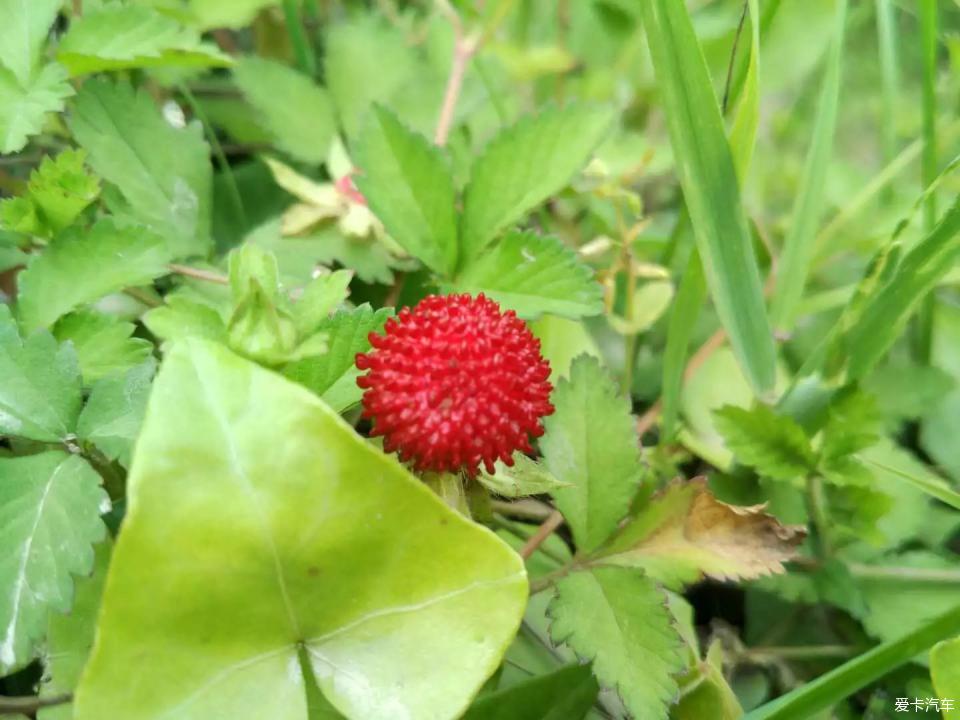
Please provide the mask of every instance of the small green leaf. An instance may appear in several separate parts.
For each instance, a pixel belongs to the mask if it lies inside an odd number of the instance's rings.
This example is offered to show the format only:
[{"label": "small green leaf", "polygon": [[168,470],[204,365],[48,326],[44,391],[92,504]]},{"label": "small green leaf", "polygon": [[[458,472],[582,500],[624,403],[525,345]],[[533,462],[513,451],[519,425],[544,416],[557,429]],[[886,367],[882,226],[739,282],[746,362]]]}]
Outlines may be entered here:
[{"label": "small green leaf", "polygon": [[514,498],[538,494],[550,493],[565,486],[541,464],[525,455],[517,454],[513,457],[514,462],[513,466],[506,466],[502,461],[498,460],[495,465],[495,474],[481,472],[477,479],[489,490],[501,496]]},{"label": "small green leaf", "polygon": [[57,18],[62,5],[61,0],[0,0],[0,15],[3,19],[0,29],[0,64],[6,67],[21,86],[28,87],[34,77],[51,26]]},{"label": "small green leaf", "polygon": [[53,334],[60,343],[70,342],[75,349],[84,383],[89,385],[106,376],[124,372],[146,360],[153,353],[153,344],[148,340],[132,336],[136,328],[133,323],[122,321],[115,317],[91,310],[84,310],[71,313],[59,319],[53,329]]},{"label": "small green leaf", "polygon": [[328,349],[324,355],[298,361],[285,366],[282,371],[285,376],[311,390],[322,398],[333,410],[340,412],[359,402],[363,391],[355,384],[360,372],[354,365],[356,355],[370,349],[368,335],[372,332],[379,332],[392,313],[391,309],[385,308],[374,311],[367,303],[353,310],[339,312],[320,323],[316,331],[326,333]]},{"label": "small green leaf", "polygon": [[24,87],[9,70],[0,66],[0,154],[9,154],[23,149],[29,138],[42,130],[48,114],[63,111],[65,100],[74,94],[73,88],[67,81],[67,75],[64,69],[56,63],[49,63]]},{"label": "small green leaf", "polygon": [[638,490],[643,474],[634,422],[626,399],[618,395],[615,384],[594,358],[581,357],[574,360],[568,380],[561,380],[551,397],[556,412],[545,419],[545,433],[539,442],[546,467],[560,481],[568,486],[553,491],[557,504],[572,530],[579,552],[592,552],[606,541],[627,514],[631,502]]},{"label": "small green leaf", "polygon": [[88,152],[90,165],[103,178],[114,185],[129,206],[128,211],[165,238],[173,256],[177,258],[207,254],[211,246],[212,167],[207,146],[199,123],[178,130],[166,122],[148,94],[143,90],[135,91],[128,85],[97,78],[86,81],[73,103],[69,124],[79,144]]},{"label": "small green leaf", "polygon": [[783,563],[793,558],[805,535],[804,526],[786,527],[760,507],[737,507],[718,501],[707,487],[704,479],[683,483],[674,483],[652,499],[618,532],[613,541],[596,556],[601,563],[640,568],[653,578],[673,589],[699,581],[704,575],[720,580],[750,579],[784,572]]},{"label": "small green leaf", "polygon": [[85,13],[74,20],[58,45],[57,58],[74,76],[103,71],[150,67],[221,67],[229,65],[233,62],[213,45],[201,41],[199,33],[182,26],[173,19],[150,8],[136,5],[109,5]]},{"label": "small green leaf", "polygon": [[[74,602],[69,614],[65,615],[55,612],[50,613],[48,622],[45,663],[45,679],[40,688],[41,699],[74,691],[93,645],[97,618],[113,545],[108,539],[94,546],[94,563],[92,575],[78,579],[75,584]],[[40,709],[37,716],[38,720],[72,720],[73,712],[69,703]]]},{"label": "small green leaf", "polygon": [[315,278],[304,288],[302,293],[293,306],[294,320],[298,334],[303,337],[312,332],[338,307],[344,303],[349,293],[349,285],[353,277],[354,273],[348,270],[339,270],[332,273]]},{"label": "small green leaf", "polygon": [[666,720],[667,710],[678,690],[673,675],[683,667],[680,638],[674,626],[664,593],[647,577],[635,570],[610,567],[572,573],[557,583],[555,595],[547,612],[553,620],[549,633],[556,642],[568,644],[580,657],[593,661],[593,671],[601,686],[616,690],[629,711],[636,717],[652,720]]},{"label": "small green leaf", "polygon": [[110,503],[96,472],[80,457],[60,451],[49,452],[17,458],[0,458],[0,544],[5,548],[0,564],[0,584],[5,590],[0,597],[0,673],[5,674],[25,665],[33,659],[36,645],[46,630],[49,611],[67,612],[73,600],[73,575],[89,573],[93,565],[94,555],[91,545],[105,537],[105,528],[99,516]]},{"label": "small green leaf", "polygon": [[38,332],[22,341],[7,306],[0,304],[0,434],[12,435],[47,442],[60,442],[74,430],[81,404],[81,383],[76,354],[69,345],[59,346],[48,332]]},{"label": "small green leaf", "polygon": [[740,462],[756,469],[761,475],[780,480],[796,480],[805,478],[815,467],[816,459],[809,440],[801,427],[791,418],[777,414],[766,405],[759,404],[750,410],[734,406],[726,406],[714,412],[714,420],[727,445]]},{"label": "small green leaf", "polygon": [[132,448],[141,426],[156,366],[155,361],[151,358],[141,365],[122,374],[103,379],[93,385],[90,395],[78,419],[77,434],[81,440],[93,443],[109,458],[118,460],[124,467],[129,467]]},{"label": "small green leaf", "polygon": [[946,698],[954,700],[952,709],[944,709],[943,716],[945,720],[957,720],[960,716],[960,702],[956,702],[960,696],[960,638],[948,639],[935,645],[931,651],[930,661],[932,681],[936,692],[939,698]]},{"label": "small green leaf", "polygon": [[424,138],[406,127],[388,110],[379,105],[374,107],[359,141],[356,157],[361,173],[356,179],[359,188],[390,235],[407,251],[437,273],[448,277],[453,273],[457,260],[457,225],[453,179],[444,154]]},{"label": "small green leaf", "polygon": [[[452,511],[400,465],[362,439],[352,428],[308,391],[209,342],[185,341],[171,349],[158,376],[129,477],[128,512],[114,552],[93,652],[75,697],[76,720],[151,720],[165,714],[180,720],[206,720],[217,715],[235,720],[261,720],[266,717],[307,720],[307,705],[298,653],[304,647],[323,696],[352,720],[395,720],[399,717],[458,718],[499,661],[520,622],[529,591],[521,559],[492,533]],[[210,583],[211,568],[218,568],[217,582]]]},{"label": "small green leaf", "polygon": [[532,232],[513,231],[509,233],[491,250],[469,264],[457,279],[456,286],[459,291],[475,294],[482,292],[498,302],[506,309],[514,309],[522,318],[535,319],[546,312],[574,319],[603,312],[602,287],[596,282],[592,269],[580,261],[574,251],[568,248],[557,238],[540,236]]},{"label": "small green leaf", "polygon": [[610,128],[611,116],[608,110],[596,107],[575,105],[562,108],[553,108],[522,119],[514,125],[500,132],[487,146],[473,164],[470,180],[465,191],[461,265],[473,260],[506,227],[521,220],[529,212],[553,194],[562,189],[583,166]]},{"label": "small green leaf", "polygon": [[324,162],[335,131],[335,123],[332,106],[325,90],[317,85],[308,77],[280,63],[253,57],[241,59],[234,68],[234,79],[247,100],[258,113],[264,127],[272,135],[275,146],[292,157],[307,163],[318,164]]},{"label": "small green leaf", "polygon": [[599,688],[592,675],[590,665],[572,665],[483,696],[472,705],[461,720],[582,720],[596,700]]},{"label": "small green leaf", "polygon": [[108,294],[130,287],[147,284],[167,272],[166,265],[169,255],[162,237],[135,225],[121,226],[111,219],[99,220],[90,231],[74,228],[58,237],[41,253],[36,256],[18,278],[19,290],[17,308],[22,325],[29,331],[50,326],[63,315],[76,307],[93,302]]},{"label": "small green leaf", "polygon": [[193,337],[223,343],[227,343],[227,329],[226,324],[217,311],[210,307],[185,297],[173,296],[166,298],[166,305],[148,311],[142,319],[147,328],[157,337],[167,342]]}]

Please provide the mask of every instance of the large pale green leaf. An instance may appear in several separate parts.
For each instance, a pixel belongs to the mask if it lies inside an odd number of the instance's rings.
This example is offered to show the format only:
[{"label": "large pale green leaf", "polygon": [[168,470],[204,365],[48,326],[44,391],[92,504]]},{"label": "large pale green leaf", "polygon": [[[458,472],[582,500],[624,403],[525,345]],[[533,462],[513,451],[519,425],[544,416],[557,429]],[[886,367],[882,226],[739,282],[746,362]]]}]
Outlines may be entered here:
[{"label": "large pale green leaf", "polygon": [[94,384],[86,404],[78,419],[77,434],[81,440],[94,443],[109,459],[117,459],[125,466],[129,466],[132,448],[141,426],[155,368],[155,361],[151,358],[142,364],[122,374],[103,379]]},{"label": "large pale green leaf", "polygon": [[53,333],[59,342],[71,342],[77,355],[81,373],[85,384],[89,385],[106,376],[123,372],[141,363],[149,357],[153,350],[153,344],[147,340],[132,336],[136,328],[133,323],[122,321],[115,317],[91,310],[85,310],[68,314],[60,319],[53,328]]},{"label": "large pale green leaf", "polygon": [[201,41],[198,33],[182,26],[173,19],[150,8],[137,5],[107,5],[76,18],[59,44],[57,58],[74,76],[108,70],[148,67],[198,67],[231,65],[231,60],[213,45]]},{"label": "large pale green leaf", "polygon": [[765,392],[772,388],[775,378],[775,355],[772,335],[766,314],[757,264],[739,193],[737,174],[706,64],[685,4],[671,0],[652,0],[642,3],[644,26],[665,108],[679,177],[706,277],[718,314],[740,363],[756,391]]},{"label": "large pale green leaf", "polygon": [[368,334],[381,330],[392,311],[387,307],[374,311],[370,306],[365,304],[353,310],[339,312],[326,319],[316,326],[316,331],[326,333],[328,349],[325,354],[288,364],[283,370],[283,375],[319,394],[331,408],[339,412],[359,402],[363,391],[355,384],[360,372],[354,365],[356,354],[369,350]]},{"label": "large pale green leaf", "polygon": [[165,237],[172,254],[177,257],[206,254],[211,245],[212,167],[207,143],[203,140],[202,129],[197,123],[179,130],[168,124],[145,91],[134,91],[129,85],[112,83],[101,78],[86,81],[72,106],[70,126],[79,144],[87,150],[90,164],[99,175],[116,186],[134,216]]},{"label": "large pale green leaf", "polygon": [[63,315],[81,305],[93,302],[110,293],[148,283],[167,272],[168,249],[162,237],[136,225],[121,226],[111,219],[102,219],[89,230],[76,228],[59,236],[41,253],[37,255],[19,277],[18,312],[22,324],[27,331],[50,326]]},{"label": "large pale green leaf", "polygon": [[326,91],[305,75],[283,64],[258,58],[244,58],[234,67],[234,79],[247,100],[257,112],[264,128],[271,134],[275,146],[296,159],[317,165],[325,160],[335,129],[333,110]]},{"label": "large pale green leaf", "polygon": [[591,673],[590,665],[571,665],[484,696],[475,703],[464,716],[462,720],[581,720],[595,702],[599,688]]},{"label": "large pale green leaf", "polygon": [[[108,539],[94,546],[94,569],[90,576],[78,579],[75,584],[74,602],[69,614],[65,615],[55,612],[49,613],[45,659],[45,679],[40,689],[40,697],[50,697],[72,692],[76,687],[94,641],[97,617],[108,568],[112,546]],[[37,720],[72,720],[73,712],[69,703],[40,709]]]},{"label": "large pale green leaf", "polygon": [[750,579],[783,572],[783,563],[793,558],[805,534],[802,527],[785,527],[760,507],[738,507],[719,502],[701,480],[671,484],[632,517],[615,538],[598,556],[601,563],[641,568],[652,577],[673,589],[695,582],[707,576],[720,580]]},{"label": "large pale green leaf", "polygon": [[357,185],[388,232],[403,248],[433,270],[443,275],[451,275],[457,263],[457,224],[453,178],[442,151],[429,143],[426,138],[408,129],[389,111],[377,104],[373,109],[360,139],[357,151],[357,164],[361,172],[357,179]]},{"label": "large pale green leaf", "polygon": [[375,449],[310,392],[213,344],[197,340],[178,343],[168,355],[155,384],[129,478],[129,510],[112,560],[94,652],[76,695],[76,720],[126,719],[230,720],[306,720],[307,706],[297,648],[305,648],[322,693],[339,710],[354,720],[395,720],[399,717],[457,718],[496,665],[517,628],[528,595],[521,559],[490,532],[453,512],[396,461]]},{"label": "large pale green leaf", "polygon": [[557,238],[540,236],[534,232],[510,232],[491,250],[469,264],[458,278],[456,284],[458,290],[473,293],[483,292],[507,309],[515,310],[520,317],[534,319],[546,313],[563,316],[573,319],[603,312],[602,289],[596,280],[590,267],[579,261],[575,252],[567,247]]},{"label": "large pale green leaf", "polygon": [[683,666],[680,637],[674,627],[666,596],[652,581],[637,570],[609,567],[571,573],[559,582],[548,612],[553,621],[549,631],[555,641],[569,645],[578,655],[593,662],[593,671],[602,686],[616,690],[634,717],[655,720],[666,719],[669,704],[677,693],[677,684],[672,676]]},{"label": "large pale green leaf", "polygon": [[960,697],[960,638],[942,641],[933,647],[930,658],[931,674],[934,688],[939,698],[948,698],[954,700],[952,709],[944,709],[943,716],[946,720],[955,720],[960,717],[960,702],[956,702]]},{"label": "large pale green leaf", "polygon": [[90,572],[95,558],[91,545],[105,536],[105,527],[100,519],[100,513],[109,508],[109,501],[96,472],[80,457],[60,451],[51,451],[40,454],[15,458],[0,458],[0,544],[5,549],[0,558],[0,674],[5,674],[32,661],[36,644],[46,630],[49,610],[65,612],[71,607],[73,593],[72,575]]},{"label": "large pale green leaf", "polygon": [[57,16],[62,5],[62,0],[0,0],[0,18],[4,19],[0,27],[0,64],[10,70],[19,84],[24,87],[29,86],[42,52],[50,28]]},{"label": "large pale green leaf", "polygon": [[753,467],[761,474],[771,478],[785,480],[803,480],[816,466],[816,459],[809,440],[801,427],[790,417],[779,415],[766,405],[759,404],[750,410],[730,405],[714,411],[714,421],[729,448],[741,463]]},{"label": "large pale green leaf", "polygon": [[81,384],[76,355],[72,348],[66,345],[60,347],[49,333],[41,332],[22,340],[6,306],[0,304],[0,434],[13,435],[48,442],[60,442],[74,430],[81,404]]},{"label": "large pale green leaf", "polygon": [[633,419],[626,399],[618,396],[614,382],[594,358],[581,357],[573,361],[569,379],[560,381],[551,398],[557,411],[545,419],[545,434],[539,442],[546,466],[558,480],[568,485],[553,492],[557,504],[572,530],[579,552],[590,552],[606,541],[626,514],[639,486],[643,473]]},{"label": "large pale green leaf", "polygon": [[473,164],[469,184],[465,190],[461,265],[475,258],[501,230],[523,218],[527,213],[566,185],[577,171],[581,169],[609,129],[611,122],[610,111],[596,106],[574,106],[548,109],[535,116],[526,117],[497,135],[486,147]]},{"label": "large pale green leaf", "polygon": [[49,113],[58,112],[63,109],[65,99],[73,95],[74,91],[67,81],[67,75],[62,67],[54,63],[49,63],[25,86],[20,85],[13,73],[0,66],[0,154],[17,152],[26,145],[28,138],[40,132]]}]

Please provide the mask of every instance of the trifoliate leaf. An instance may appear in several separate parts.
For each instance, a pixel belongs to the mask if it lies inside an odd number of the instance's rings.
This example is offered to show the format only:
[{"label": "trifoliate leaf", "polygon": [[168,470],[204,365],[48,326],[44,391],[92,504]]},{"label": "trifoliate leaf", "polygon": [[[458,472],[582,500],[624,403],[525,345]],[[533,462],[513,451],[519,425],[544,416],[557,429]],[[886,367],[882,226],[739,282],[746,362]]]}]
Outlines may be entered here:
[{"label": "trifoliate leaf", "polygon": [[600,313],[603,309],[602,288],[596,281],[592,269],[579,261],[575,252],[567,247],[557,238],[540,236],[535,233],[515,231],[508,234],[491,250],[467,266],[456,282],[457,290],[474,294],[482,292],[498,302],[506,309],[515,310],[520,317],[533,320],[546,313],[567,317],[572,319]]},{"label": "trifoliate leaf", "polygon": [[53,236],[74,222],[81,212],[96,199],[99,193],[99,180],[84,169],[85,153],[81,150],[66,150],[55,157],[45,156],[39,167],[31,173],[25,197],[13,198],[0,202],[0,221],[14,230],[31,234]]},{"label": "trifoliate leaf", "polygon": [[18,313],[23,327],[29,331],[50,326],[60,317],[76,307],[93,302],[110,293],[148,283],[167,272],[166,265],[169,253],[163,238],[141,227],[133,225],[122,226],[106,218],[97,222],[89,231],[74,227],[57,238],[41,253],[37,255],[19,276]]},{"label": "trifoliate leaf", "polygon": [[759,404],[750,410],[734,406],[726,406],[714,412],[714,422],[729,448],[736,456],[738,461],[755,469],[762,475],[779,480],[801,480],[815,468],[816,460],[808,438],[801,427],[791,418],[777,414],[767,406]]},{"label": "trifoliate leaf", "polygon": [[105,537],[105,528],[99,516],[110,505],[96,472],[80,457],[60,451],[48,451],[40,454],[14,458],[0,458],[0,544],[5,549],[0,558],[0,665],[0,673],[7,674],[33,660],[37,643],[46,631],[49,610],[65,613],[71,606],[73,594],[73,575],[89,573],[93,565],[94,555],[91,545]]},{"label": "trifoliate leaf", "polygon": [[296,301],[293,308],[294,320],[298,334],[302,337],[314,331],[331,313],[335,309],[345,301],[349,293],[349,284],[353,277],[353,272],[345,270],[339,270],[332,273],[314,278],[303,290],[302,294]]},{"label": "trifoliate leaf", "polygon": [[76,354],[69,345],[59,346],[48,332],[37,332],[22,341],[7,306],[0,304],[0,434],[11,435],[47,442],[60,442],[74,431],[81,404],[81,382]]},{"label": "trifoliate leaf", "polygon": [[573,362],[568,380],[561,380],[551,398],[556,410],[544,420],[546,432],[539,442],[546,467],[560,481],[568,486],[553,491],[557,505],[572,530],[579,551],[590,552],[605,542],[628,511],[631,501],[638,490],[643,473],[639,452],[639,443],[627,400],[619,395],[612,380],[594,358],[580,357]]},{"label": "trifoliate leaf", "polygon": [[168,124],[145,91],[135,91],[128,85],[97,78],[88,80],[73,103],[70,126],[78,142],[89,153],[89,164],[103,178],[113,184],[129,206],[130,213],[165,238],[172,255],[177,258],[206,255],[211,245],[212,167],[202,128],[196,123],[179,130]]},{"label": "trifoliate leaf", "polygon": [[583,718],[595,702],[599,689],[588,665],[571,665],[549,673],[536,676],[524,682],[484,695],[473,704],[461,720],[573,720]]},{"label": "trifoliate leaf", "polygon": [[[94,547],[94,565],[92,575],[76,579],[74,601],[69,614],[65,615],[55,612],[50,613],[47,632],[44,679],[40,688],[40,697],[44,698],[73,692],[87,660],[94,641],[97,617],[110,559],[112,544],[108,538]],[[72,708],[68,703],[40,709],[37,715],[38,720],[72,720]]]},{"label": "trifoliate leaf", "polygon": [[355,366],[355,355],[370,349],[368,335],[372,332],[379,332],[392,313],[391,309],[385,308],[375,311],[366,304],[353,310],[338,312],[317,325],[317,332],[326,333],[328,350],[324,355],[298,361],[287,365],[282,371],[285,376],[308,388],[321,397],[335,411],[340,412],[359,402],[363,391],[355,384],[360,372]]},{"label": "trifoliate leaf", "polygon": [[133,323],[122,321],[115,317],[91,310],[85,310],[68,314],[58,320],[52,332],[60,343],[70,342],[75,349],[84,383],[90,385],[104,377],[124,372],[144,362],[152,353],[154,347],[150,341],[132,336],[136,328]]},{"label": "trifoliate leaf", "polygon": [[822,434],[821,462],[827,464],[868,448],[878,442],[882,429],[882,419],[873,397],[855,386],[849,386],[837,392],[830,402],[827,419]]},{"label": "trifoliate leaf", "polygon": [[374,107],[359,141],[356,157],[360,173],[356,179],[357,185],[369,203],[371,209],[391,236],[407,251],[437,273],[448,276],[453,273],[457,260],[457,224],[453,178],[445,158],[439,149],[431,145],[427,139],[408,129],[390,111],[379,105]]},{"label": "trifoliate leaf", "polygon": [[289,313],[277,303],[271,292],[256,280],[250,279],[249,284],[242,295],[236,299],[236,306],[227,327],[228,345],[240,354],[267,365],[278,365],[291,358],[297,344],[297,334],[293,319]]},{"label": "trifoliate leaf", "polygon": [[516,498],[525,496],[552,492],[565,486],[546,469],[543,465],[523,454],[515,454],[513,466],[508,466],[499,460],[495,462],[495,474],[489,474],[482,470],[476,479],[489,490],[504,497]]},{"label": "trifoliate leaf", "polygon": [[686,483],[675,482],[648,502],[598,555],[599,562],[641,568],[650,576],[674,590],[708,576],[721,581],[755,578],[784,572],[783,563],[793,558],[806,533],[803,526],[784,526],[774,517],[764,512],[764,506],[740,507],[720,502],[709,490],[703,478]]},{"label": "trifoliate leaf", "polygon": [[585,164],[610,127],[611,115],[607,110],[585,105],[549,109],[535,116],[525,117],[516,124],[504,130],[491,141],[473,164],[470,181],[465,192],[461,264],[475,258],[501,230],[523,218],[527,213],[566,185],[577,171]]},{"label": "trifoliate leaf", "polygon": [[216,310],[208,306],[184,297],[174,296],[166,298],[166,305],[148,311],[142,319],[147,328],[157,337],[167,342],[184,339],[189,337],[200,338],[223,343],[227,343],[227,325]]},{"label": "trifoliate leaf", "polygon": [[0,27],[0,64],[8,69],[22,87],[27,87],[31,84],[51,26],[56,19],[62,5],[61,0],[0,0],[0,18],[4,19]]},{"label": "trifoliate leaf", "polygon": [[[520,623],[529,590],[521,560],[503,541],[451,510],[392,458],[375,449],[310,392],[209,342],[179,342],[167,356],[155,384],[129,478],[128,511],[114,553],[93,652],[75,697],[76,720],[154,720],[165,713],[180,720],[206,720],[217,715],[237,720],[307,720],[307,707],[298,652],[304,651],[324,697],[351,720],[395,720],[399,717],[457,719],[497,664]],[[211,568],[218,568],[217,582],[210,583]]]},{"label": "trifoliate leaf", "polygon": [[66,71],[56,63],[49,63],[25,85],[20,84],[14,74],[5,68],[0,67],[0,153],[5,154],[17,152],[25,146],[29,138],[42,130],[48,114],[62,111],[65,100],[75,93],[68,81]]},{"label": "trifoliate leaf", "polygon": [[106,457],[117,460],[125,467],[129,466],[132,448],[141,426],[156,366],[155,361],[151,358],[141,365],[130,370],[123,374],[105,378],[94,384],[89,397],[78,419],[77,434],[81,440],[93,443]]},{"label": "trifoliate leaf", "polygon": [[59,44],[57,58],[74,76],[103,71],[149,67],[219,67],[231,65],[231,59],[219,51],[216,46],[201,41],[199,33],[184,27],[167,15],[163,15],[151,8],[137,5],[108,5],[84,14],[74,20]]},{"label": "trifoliate leaf", "polygon": [[636,717],[651,720],[666,720],[669,706],[678,691],[673,675],[683,667],[680,637],[673,626],[665,595],[651,580],[637,570],[609,567],[571,573],[557,583],[556,594],[547,611],[553,620],[550,630],[551,637],[558,643],[565,643],[581,657],[593,662],[593,671],[601,686],[617,690],[627,709]]},{"label": "trifoliate leaf", "polygon": [[324,161],[335,131],[335,123],[332,106],[326,91],[305,75],[281,63],[250,57],[239,61],[234,68],[234,78],[243,95],[258,113],[263,126],[272,136],[276,147],[296,159],[317,165]]}]

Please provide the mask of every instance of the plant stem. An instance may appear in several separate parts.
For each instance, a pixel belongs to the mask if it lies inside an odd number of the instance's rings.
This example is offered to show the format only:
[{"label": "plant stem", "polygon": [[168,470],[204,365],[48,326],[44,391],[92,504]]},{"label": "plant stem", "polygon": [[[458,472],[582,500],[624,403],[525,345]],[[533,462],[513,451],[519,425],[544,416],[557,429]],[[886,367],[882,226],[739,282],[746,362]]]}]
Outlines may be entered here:
[{"label": "plant stem", "polygon": [[574,563],[570,563],[560,568],[545,575],[535,579],[530,582],[530,594],[533,595],[551,588],[560,580],[578,567]]},{"label": "plant stem", "polygon": [[818,476],[814,475],[807,478],[807,506],[809,515],[814,528],[814,538],[817,555],[822,562],[831,556],[831,545],[827,533],[828,519],[822,479]]},{"label": "plant stem", "polygon": [[892,580],[912,583],[951,584],[960,584],[960,570],[890,566],[879,566],[857,563],[849,563],[847,566],[852,575],[859,578],[882,580]]},{"label": "plant stem", "polygon": [[543,521],[552,514],[553,510],[548,504],[529,498],[514,501],[492,500],[491,505],[492,510],[507,516],[530,520]]},{"label": "plant stem", "polygon": [[12,697],[0,696],[0,713],[4,714],[8,713],[31,714],[35,713],[40,709],[47,707],[51,707],[68,703],[72,701],[72,694],[66,693],[42,698],[35,696],[24,696]]},{"label": "plant stem", "polygon": [[845,658],[856,655],[863,650],[857,646],[843,645],[824,645],[820,646],[769,646],[765,647],[759,646],[745,649],[743,655],[747,660],[760,661],[768,658],[786,660],[806,660],[826,658]]},{"label": "plant stem", "polygon": [[283,0],[283,10],[288,33],[292,44],[298,67],[300,71],[312,77],[316,71],[315,58],[300,17],[298,0]]},{"label": "plant stem", "polygon": [[554,510],[548,518],[543,522],[520,550],[520,556],[525,559],[529,558],[546,539],[558,528],[563,524],[564,520],[563,515],[558,510]]},{"label": "plant stem", "polygon": [[[745,0],[732,45],[730,58],[728,64],[721,108],[722,115],[726,115],[729,105],[730,94],[739,43],[748,13],[749,3]],[[752,17],[751,22],[756,22],[759,20]]]},{"label": "plant stem", "polygon": [[464,78],[470,61],[479,46],[478,40],[465,35],[461,19],[457,13],[445,0],[441,0],[437,5],[449,19],[453,27],[455,38],[451,68],[437,122],[434,137],[434,143],[441,147],[446,144],[453,121],[456,107],[462,88]]},{"label": "plant stem", "polygon": [[168,270],[173,273],[200,280],[224,285],[228,285],[230,281],[228,277],[218,273],[176,263],[172,263],[167,265]]}]

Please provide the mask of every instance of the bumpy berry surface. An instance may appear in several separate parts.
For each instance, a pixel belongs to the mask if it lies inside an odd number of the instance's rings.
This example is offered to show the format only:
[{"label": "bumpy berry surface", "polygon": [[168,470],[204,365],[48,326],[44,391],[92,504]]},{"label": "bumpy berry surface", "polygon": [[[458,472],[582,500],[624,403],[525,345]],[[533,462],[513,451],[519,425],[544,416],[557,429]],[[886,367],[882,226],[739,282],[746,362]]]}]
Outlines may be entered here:
[{"label": "bumpy berry surface", "polygon": [[474,477],[482,464],[491,473],[497,458],[511,466],[514,451],[530,452],[530,438],[543,435],[540,419],[554,411],[548,399],[553,386],[548,381],[551,369],[540,353],[540,343],[513,311],[502,312],[496,303],[480,294],[475,298],[465,294],[426,297],[413,309],[406,308],[386,323],[383,334],[370,333],[371,351],[356,357],[357,368],[368,371],[356,381],[363,390],[363,416],[373,420],[372,435],[384,437],[384,450],[398,453],[402,460],[412,463],[417,471],[454,472],[461,470]]}]

